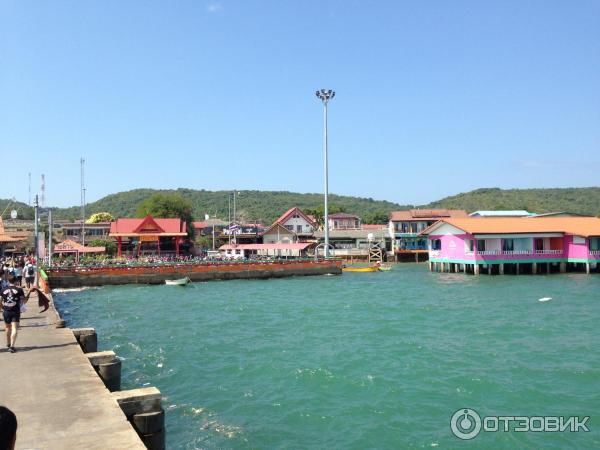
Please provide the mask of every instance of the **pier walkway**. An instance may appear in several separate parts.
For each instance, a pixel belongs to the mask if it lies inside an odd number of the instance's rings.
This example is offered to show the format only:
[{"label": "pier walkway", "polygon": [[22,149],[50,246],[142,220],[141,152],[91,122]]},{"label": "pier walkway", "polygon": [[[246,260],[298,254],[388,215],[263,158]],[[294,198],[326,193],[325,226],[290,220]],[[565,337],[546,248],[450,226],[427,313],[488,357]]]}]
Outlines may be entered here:
[{"label": "pier walkway", "polygon": [[140,439],[80,348],[71,330],[67,328],[55,328],[57,317],[52,308],[42,314],[38,313],[37,299],[33,294],[28,304],[29,311],[21,316],[21,326],[16,345],[17,353],[11,354],[6,349],[4,323],[0,318],[0,404],[9,408],[16,414],[18,422],[16,449],[61,449],[146,449]]}]

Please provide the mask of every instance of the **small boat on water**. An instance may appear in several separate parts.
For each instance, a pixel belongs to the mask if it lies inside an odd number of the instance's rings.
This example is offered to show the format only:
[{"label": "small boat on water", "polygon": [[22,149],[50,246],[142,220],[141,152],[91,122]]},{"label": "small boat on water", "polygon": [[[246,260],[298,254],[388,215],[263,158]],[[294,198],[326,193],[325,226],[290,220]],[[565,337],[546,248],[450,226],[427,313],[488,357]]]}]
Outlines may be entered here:
[{"label": "small boat on water", "polygon": [[165,280],[165,284],[168,285],[174,285],[183,286],[187,284],[192,281],[187,277],[185,278],[169,280]]},{"label": "small boat on water", "polygon": [[362,273],[367,272],[376,272],[380,269],[376,266],[371,266],[367,267],[342,267],[342,271],[345,272],[358,272]]},{"label": "small boat on water", "polygon": [[392,270],[392,266],[387,264],[383,264],[378,267],[380,271],[390,271]]}]

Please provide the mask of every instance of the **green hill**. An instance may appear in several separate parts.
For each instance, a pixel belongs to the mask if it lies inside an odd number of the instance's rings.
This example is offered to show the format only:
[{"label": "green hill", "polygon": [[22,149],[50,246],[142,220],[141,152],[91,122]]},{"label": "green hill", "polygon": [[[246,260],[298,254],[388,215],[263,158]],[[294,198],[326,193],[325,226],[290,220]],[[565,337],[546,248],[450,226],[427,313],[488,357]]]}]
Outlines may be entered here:
[{"label": "green hill", "polygon": [[[583,188],[529,189],[514,189],[484,188],[448,197],[419,207],[426,208],[464,209],[470,212],[478,210],[503,210],[524,209],[533,212],[569,211],[575,213],[595,215],[600,214],[600,187]],[[139,203],[157,192],[166,193],[178,193],[191,202],[196,220],[202,220],[206,213],[227,220],[228,214],[230,191],[211,191],[186,189],[168,190],[137,189],[109,195],[95,202],[86,205],[86,216],[99,212],[106,211],[111,213],[116,217],[134,217]],[[260,221],[269,225],[282,213],[294,205],[304,209],[316,209],[322,206],[323,198],[322,194],[304,194],[281,191],[238,191],[236,202],[238,218],[244,221]],[[385,223],[388,213],[393,210],[412,208],[414,205],[401,205],[392,202],[338,195],[330,195],[330,207],[332,211],[340,210],[359,215],[365,223]],[[58,219],[78,219],[80,212],[80,206],[53,209],[53,218]],[[7,209],[3,217],[7,219],[11,209],[17,209],[20,218],[29,219],[33,218],[33,209],[25,204],[17,202]],[[0,212],[4,211],[10,200],[0,200]]]},{"label": "green hill", "polygon": [[34,219],[34,209],[26,204],[21,202],[14,202],[9,199],[0,199],[0,214],[2,214],[2,218],[6,219],[10,218],[10,214],[13,209],[17,211],[18,217],[19,219],[30,220]]},{"label": "green hill", "polygon": [[[193,207],[193,213],[196,220],[203,220],[205,213],[227,220],[229,213],[229,198],[231,191],[212,191],[185,189],[181,188],[176,190],[137,189],[110,195],[90,204],[86,205],[86,217],[94,213],[105,211],[112,213],[116,217],[131,217],[135,216],[137,205],[145,199],[158,192],[179,194],[190,201]],[[304,194],[281,191],[238,191],[236,198],[236,208],[238,219],[245,221],[261,221],[266,224],[270,224],[281,214],[291,207],[298,206],[303,209],[315,209],[322,206],[323,194]],[[332,210],[340,210],[359,215],[365,223],[376,221],[385,223],[389,211],[411,207],[411,205],[400,205],[392,202],[346,196],[329,195],[329,203]],[[56,218],[72,219],[79,218],[80,210],[79,206],[54,210],[53,215]]]},{"label": "green hill", "polygon": [[426,207],[437,208],[464,209],[470,212],[478,210],[506,210],[523,209],[533,212],[542,213],[547,212],[566,211],[574,213],[594,215],[600,214],[600,187],[590,187],[586,188],[562,188],[540,189],[512,189],[504,190],[497,188],[484,188],[452,196],[431,203]]}]

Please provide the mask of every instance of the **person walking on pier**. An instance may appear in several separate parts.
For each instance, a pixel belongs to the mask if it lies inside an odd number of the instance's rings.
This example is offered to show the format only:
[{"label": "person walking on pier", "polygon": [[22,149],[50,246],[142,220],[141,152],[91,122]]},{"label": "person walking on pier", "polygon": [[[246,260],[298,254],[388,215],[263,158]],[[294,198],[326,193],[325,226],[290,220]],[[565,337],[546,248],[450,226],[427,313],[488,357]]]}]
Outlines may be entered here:
[{"label": "person walking on pier", "polygon": [[3,318],[5,325],[8,351],[12,353],[16,351],[14,347],[16,340],[20,321],[21,307],[27,300],[21,287],[14,286],[11,281],[9,286],[1,290],[0,295],[0,303],[3,313]]},{"label": "person walking on pier", "polygon": [[24,269],[24,274],[27,288],[30,289],[34,283],[35,277],[35,266],[30,262],[28,262]]}]

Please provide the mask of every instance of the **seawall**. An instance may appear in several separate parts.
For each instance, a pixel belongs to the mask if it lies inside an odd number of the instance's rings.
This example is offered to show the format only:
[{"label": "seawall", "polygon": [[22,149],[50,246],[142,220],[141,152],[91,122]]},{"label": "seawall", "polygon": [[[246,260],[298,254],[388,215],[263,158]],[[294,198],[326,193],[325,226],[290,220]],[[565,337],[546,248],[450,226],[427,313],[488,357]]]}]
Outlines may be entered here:
[{"label": "seawall", "polygon": [[187,277],[192,281],[198,281],[271,278],[333,274],[341,274],[342,261],[337,260],[305,261],[249,262],[212,263],[200,264],[181,264],[145,266],[59,268],[50,268],[45,271],[51,288],[71,288],[85,286],[115,285],[130,284],[163,284],[165,280],[183,278]]}]

